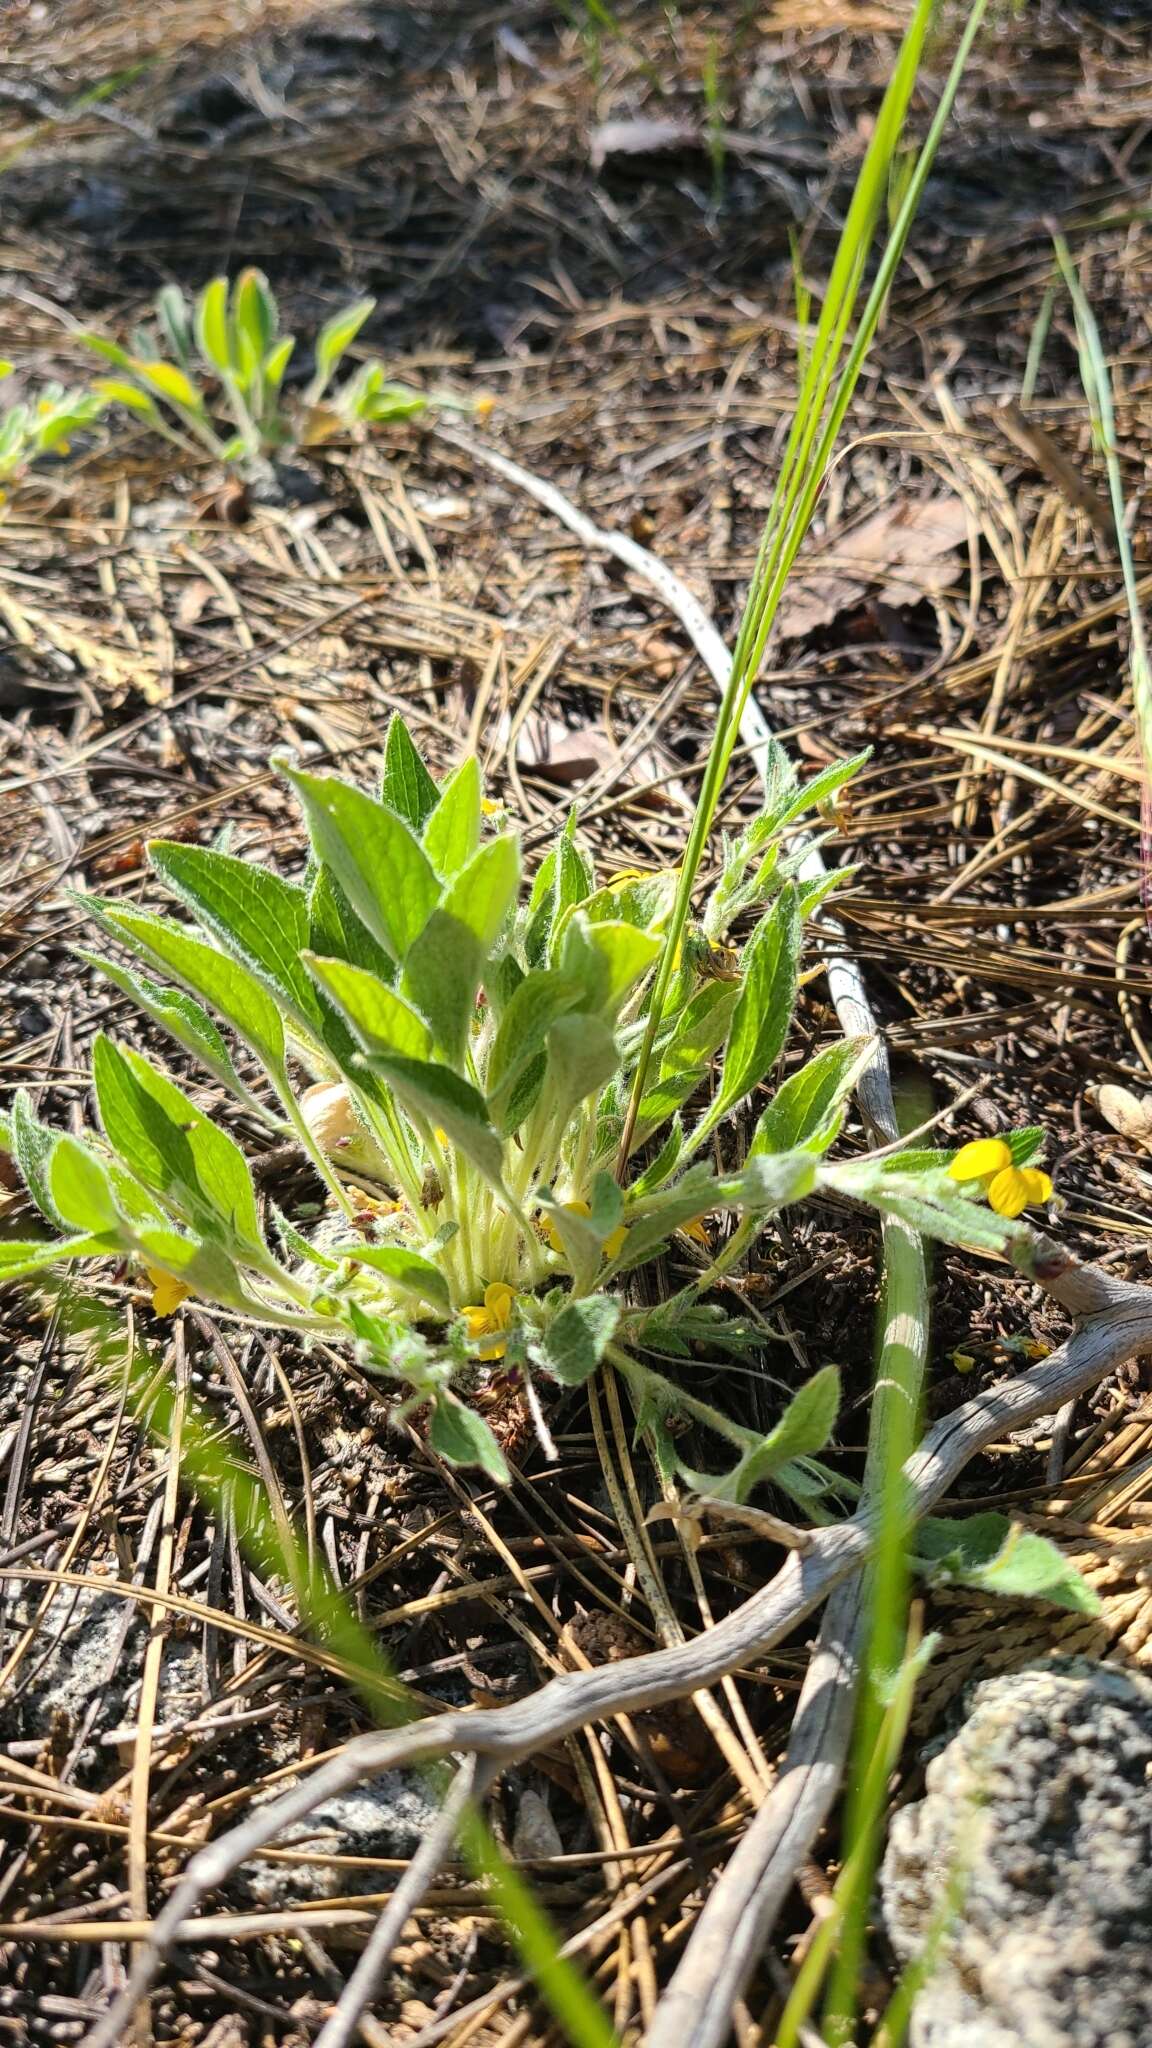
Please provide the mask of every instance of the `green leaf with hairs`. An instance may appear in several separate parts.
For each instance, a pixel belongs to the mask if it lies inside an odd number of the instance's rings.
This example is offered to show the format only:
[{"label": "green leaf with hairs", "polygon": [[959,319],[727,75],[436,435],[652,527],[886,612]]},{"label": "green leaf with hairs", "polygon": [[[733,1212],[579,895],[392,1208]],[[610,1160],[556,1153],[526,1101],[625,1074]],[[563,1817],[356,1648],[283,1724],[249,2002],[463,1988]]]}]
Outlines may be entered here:
[{"label": "green leaf with hairs", "polygon": [[229,344],[228,299],[228,279],[224,276],[217,276],[204,287],[196,303],[195,320],[196,342],[203,360],[222,375],[227,375],[231,364],[231,350]]},{"label": "green leaf with hairs", "polygon": [[383,1275],[396,1286],[428,1304],[445,1316],[450,1312],[450,1296],[446,1278],[432,1262],[407,1248],[394,1245],[369,1245],[358,1242],[334,1247],[337,1257],[349,1259]]},{"label": "green leaf with hairs", "polygon": [[165,1030],[231,1093],[266,1120],[280,1126],[281,1121],[257,1099],[238,1077],[225,1040],[202,1005],[182,991],[166,987],[99,954],[78,947],[73,949],[77,957],[100,973]]},{"label": "green leaf with hairs", "polygon": [[258,363],[263,364],[275,342],[279,323],[277,302],[264,273],[256,267],[246,267],[237,278],[233,293],[234,318],[238,333],[246,337],[253,356]]},{"label": "green leaf with hairs", "polygon": [[524,1071],[543,1051],[548,1030],[560,1016],[575,1008],[582,998],[579,986],[559,970],[535,970],[518,983],[503,1010],[489,1056],[487,1074],[488,1102],[495,1123],[508,1134],[510,1127],[504,1121],[512,1105],[517,1084]]},{"label": "green leaf with hairs", "polygon": [[911,1539],[912,1550],[934,1584],[958,1584],[1001,1596],[1037,1600],[1089,1615],[1101,1613],[1102,1601],[1055,1543],[994,1511],[959,1519],[929,1518],[920,1523]]},{"label": "green leaf with hairs", "polygon": [[557,1115],[567,1115],[581,1102],[599,1090],[616,1073],[619,1059],[614,1033],[604,1017],[585,1011],[573,1011],[558,1018],[547,1032],[547,1087],[553,1091]]},{"label": "green leaf with hairs", "polygon": [[786,1152],[801,1146],[820,1153],[828,1148],[840,1128],[843,1104],[874,1048],[872,1039],[853,1038],[836,1043],[815,1056],[781,1085],[760,1117],[749,1154]]},{"label": "green leaf with hairs", "polygon": [[266,868],[230,855],[177,842],[152,841],[148,848],[151,864],[166,888],[193,913],[199,923],[229,952],[279,996],[307,1031],[321,1034],[324,1020],[317,993],[300,959],[301,951],[309,945],[309,910],[306,890],[284,881]]},{"label": "green leaf with hairs", "polygon": [[321,862],[312,878],[308,893],[309,947],[312,954],[342,960],[372,973],[390,983],[395,976],[395,962],[372,935],[354,911],[346,895],[329,869]]},{"label": "green leaf with hairs", "polygon": [[239,1147],[212,1119],[204,1115],[169,1077],[134,1052],[99,1033],[94,1045],[93,1077],[100,1117],[108,1142],[138,1180],[196,1228],[242,1252],[266,1258],[249,1168]]},{"label": "green leaf with hairs", "polygon": [[413,740],[404,719],[397,713],[392,716],[386,739],[384,767],[380,794],[383,802],[419,833],[440,800],[440,792]]},{"label": "green leaf with hairs", "polygon": [[361,921],[395,960],[402,961],[441,897],[441,884],[409,824],[386,806],[338,778],[316,776],[286,767],[284,772],[303,803],[316,855],[329,867]]},{"label": "green leaf with hairs", "polygon": [[508,1484],[511,1476],[505,1459],[488,1425],[480,1416],[449,1392],[437,1394],[429,1417],[428,1440],[432,1449],[449,1463],[461,1466],[478,1466],[500,1484]]},{"label": "green leaf with hairs", "polygon": [[796,995],[801,942],[801,926],[795,889],[790,885],[784,889],[745,947],[741,960],[742,984],[732,1019],[716,1101],[706,1119],[706,1128],[712,1128],[759,1084],[774,1066],[786,1039]]},{"label": "green leaf with hairs", "polygon": [[497,939],[515,900],[520,880],[520,852],[518,839],[511,833],[490,840],[476,851],[451,882],[443,899],[443,911],[474,933],[486,957]]},{"label": "green leaf with hairs", "polygon": [[315,404],[323,393],[342,357],[374,309],[376,300],[368,296],[338,311],[321,328],[315,344],[315,375],[308,392],[308,402]]},{"label": "green leaf with hairs", "polygon": [[467,1042],[487,950],[468,927],[442,909],[434,911],[409,950],[403,974],[404,992],[430,1025],[436,1047],[452,1064],[460,1065]]},{"label": "green leaf with hairs", "polygon": [[361,1047],[368,1053],[398,1054],[419,1059],[426,1058],[431,1048],[430,1032],[425,1022],[389,984],[376,975],[342,960],[318,958],[313,952],[303,953],[305,966],[341,1013]]},{"label": "green leaf with hairs", "polygon": [[450,1142],[472,1160],[486,1179],[503,1192],[503,1145],[488,1121],[486,1105],[477,1090],[450,1068],[436,1062],[397,1057],[372,1056],[368,1064],[384,1078],[402,1103],[430,1126],[443,1128]]},{"label": "green leaf with hairs", "polygon": [[246,968],[171,919],[124,909],[105,899],[78,897],[78,901],[108,934],[131,947],[151,964],[169,972],[210,1005],[260,1057],[277,1083],[285,1086],[285,1040],[281,1012],[263,984]]},{"label": "green leaf with hairs", "polygon": [[49,1171],[52,1202],[56,1212],[69,1228],[98,1236],[115,1236],[120,1230],[120,1217],[109,1174],[88,1146],[67,1134],[60,1136],[52,1152]]},{"label": "green leaf with hairs", "polygon": [[51,1190],[51,1158],[61,1135],[37,1118],[28,1092],[21,1088],[14,1096],[10,1131],[13,1156],[29,1193],[38,1210],[53,1226],[62,1227],[65,1220],[55,1206]]},{"label": "green leaf with hairs", "polygon": [[618,1324],[620,1312],[619,1304],[603,1294],[594,1294],[568,1303],[548,1325],[541,1339],[531,1347],[532,1360],[554,1379],[566,1386],[582,1385],[597,1368]]},{"label": "green leaf with hairs", "polygon": [[106,1257],[117,1250],[117,1243],[87,1234],[70,1238],[47,1240],[0,1240],[0,1284],[19,1279],[51,1267],[55,1264],[83,1257]]},{"label": "green leaf with hairs", "polygon": [[481,782],[478,762],[474,756],[468,756],[449,778],[437,795],[435,807],[423,823],[422,840],[424,848],[438,874],[447,879],[457,874],[472,858],[480,843],[481,815]]}]

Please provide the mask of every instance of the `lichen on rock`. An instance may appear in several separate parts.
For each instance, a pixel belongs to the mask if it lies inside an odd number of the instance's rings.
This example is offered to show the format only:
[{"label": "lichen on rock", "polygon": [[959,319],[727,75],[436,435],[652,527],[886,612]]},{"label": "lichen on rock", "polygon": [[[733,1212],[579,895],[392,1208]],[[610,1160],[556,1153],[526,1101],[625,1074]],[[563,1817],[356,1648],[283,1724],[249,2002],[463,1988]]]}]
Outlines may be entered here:
[{"label": "lichen on rock", "polygon": [[910,2048],[1145,2048],[1152,2040],[1152,1682],[1118,1668],[1074,1659],[1054,1661],[978,1685],[967,1722],[928,1766],[926,1798],[896,1813],[881,1875],[887,1933],[902,1961],[918,1956],[951,1880],[960,1872],[960,1900],[912,2011]]}]

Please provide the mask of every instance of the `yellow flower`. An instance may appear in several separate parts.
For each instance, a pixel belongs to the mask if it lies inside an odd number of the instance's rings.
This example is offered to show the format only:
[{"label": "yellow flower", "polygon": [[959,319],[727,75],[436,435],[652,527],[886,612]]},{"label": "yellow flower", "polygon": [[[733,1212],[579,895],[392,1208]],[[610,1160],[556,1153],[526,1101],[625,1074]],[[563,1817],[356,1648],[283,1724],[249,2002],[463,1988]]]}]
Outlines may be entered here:
[{"label": "yellow flower", "polygon": [[155,1313],[161,1316],[170,1316],[183,1301],[191,1295],[192,1289],[182,1281],[161,1268],[149,1265],[146,1269],[147,1280],[152,1284],[152,1307]]},{"label": "yellow flower", "polygon": [[607,889],[625,886],[634,882],[643,882],[654,879],[660,870],[627,867],[613,872],[606,878],[603,886]]},{"label": "yellow flower", "polygon": [[500,1359],[506,1355],[508,1341],[506,1333],[510,1325],[516,1296],[514,1291],[507,1283],[495,1282],[485,1287],[483,1304],[466,1305],[462,1311],[469,1338],[475,1340],[490,1338],[490,1342],[484,1343],[477,1356],[486,1361]]},{"label": "yellow flower", "polygon": [[962,1183],[980,1182],[993,1211],[1005,1217],[1016,1218],[1028,1206],[1043,1204],[1049,1200],[1053,1192],[1051,1178],[1040,1169],[1014,1164],[1009,1144],[1004,1139],[981,1139],[963,1146],[948,1169],[950,1177]]},{"label": "yellow flower", "polygon": [[506,808],[501,800],[492,799],[485,796],[481,798],[481,810],[483,815],[490,816],[501,814]]},{"label": "yellow flower", "polygon": [[[603,1240],[602,1249],[605,1257],[610,1260],[616,1257],[626,1241],[628,1230],[626,1225],[620,1224]],[[552,1249],[559,1255],[564,1255],[564,1246],[558,1227],[550,1217],[543,1222],[544,1233]],[[591,1218],[591,1210],[588,1203],[578,1198],[562,1205],[566,1211],[585,1219]]]},{"label": "yellow flower", "polygon": [[477,418],[487,418],[495,409],[497,402],[496,396],[490,394],[481,394],[474,402],[474,412]]},{"label": "yellow flower", "polygon": [[710,1249],[710,1241],[705,1225],[705,1216],[701,1215],[680,1226],[681,1234],[700,1246],[706,1251]]}]

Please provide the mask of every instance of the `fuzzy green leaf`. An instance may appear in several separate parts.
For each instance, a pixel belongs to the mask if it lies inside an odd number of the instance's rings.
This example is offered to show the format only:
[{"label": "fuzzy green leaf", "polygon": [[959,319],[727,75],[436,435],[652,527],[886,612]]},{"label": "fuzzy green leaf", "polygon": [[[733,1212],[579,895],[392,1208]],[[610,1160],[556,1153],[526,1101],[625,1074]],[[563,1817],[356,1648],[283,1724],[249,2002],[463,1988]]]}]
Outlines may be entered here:
[{"label": "fuzzy green leaf", "polygon": [[873,1041],[857,1038],[842,1041],[825,1049],[782,1084],[759,1119],[749,1154],[785,1152],[802,1146],[817,1152],[825,1151],[839,1130],[841,1106],[871,1050]]},{"label": "fuzzy green leaf", "polygon": [[224,376],[229,371],[231,358],[229,343],[227,300],[228,296],[228,279],[224,276],[217,276],[205,286],[197,302],[195,317],[195,330],[197,345],[204,361]]},{"label": "fuzzy green leaf", "polygon": [[557,1110],[567,1114],[579,1103],[600,1089],[616,1072],[619,1060],[614,1034],[603,1017],[582,1011],[575,1011],[558,1017],[547,1033],[547,1086],[554,1091]]},{"label": "fuzzy green leaf", "polygon": [[183,991],[165,987],[141,973],[122,967],[107,958],[79,947],[74,949],[77,956],[108,979],[159,1025],[237,1097],[270,1121],[275,1121],[237,1076],[226,1042],[202,1005]]},{"label": "fuzzy green leaf", "polygon": [[11,1139],[13,1156],[30,1195],[40,1213],[52,1224],[62,1228],[64,1219],[54,1206],[51,1189],[51,1159],[60,1135],[36,1117],[31,1099],[25,1090],[19,1089],[14,1097],[11,1122]]},{"label": "fuzzy green leaf", "polygon": [[430,1025],[435,1044],[449,1061],[459,1065],[467,1042],[486,952],[474,933],[444,910],[435,910],[409,950],[404,969],[404,991]]},{"label": "fuzzy green leaf", "polygon": [[448,1391],[437,1395],[429,1420],[428,1439],[433,1450],[451,1464],[464,1466],[477,1465],[501,1485],[509,1483],[510,1475],[506,1461],[487,1423],[477,1414]]},{"label": "fuzzy green leaf", "polygon": [[559,1016],[574,1008],[580,1000],[580,988],[558,970],[535,970],[518,983],[504,1009],[489,1056],[487,1076],[489,1102],[494,1120],[499,1126],[508,1109],[516,1083],[523,1071],[542,1052],[547,1032]]},{"label": "fuzzy green leaf", "polygon": [[746,946],[741,961],[743,982],[731,1025],[717,1099],[707,1121],[711,1128],[764,1079],[783,1049],[795,1001],[801,941],[801,925],[794,887],[788,886],[779,897]]},{"label": "fuzzy green leaf", "polygon": [[316,373],[308,395],[314,404],[330,380],[340,360],[374,309],[376,300],[368,296],[335,313],[322,327],[317,337],[315,348]]},{"label": "fuzzy green leaf", "polygon": [[278,327],[278,306],[263,271],[248,266],[240,274],[235,283],[233,295],[234,316],[238,333],[247,338],[256,363],[263,364],[275,341]]},{"label": "fuzzy green leaf", "polygon": [[398,713],[392,716],[386,739],[384,767],[380,794],[384,803],[419,833],[440,799],[440,792],[412,739],[406,723]]},{"label": "fuzzy green leaf", "polygon": [[94,1043],[93,1078],[102,1125],[110,1145],[139,1180],[197,1228],[259,1258],[265,1257],[251,1176],[243,1154],[226,1132],[198,1109],[175,1083],[141,1056],[100,1034]]},{"label": "fuzzy green leaf", "polygon": [[308,898],[303,888],[287,883],[267,869],[230,855],[177,842],[152,841],[148,847],[150,862],[165,886],[229,952],[281,997],[306,1029],[320,1032],[324,1018],[315,990],[299,958],[309,941]]},{"label": "fuzzy green leaf", "polygon": [[475,756],[469,756],[460,765],[438,793],[436,804],[423,825],[422,839],[425,850],[437,872],[446,879],[456,875],[472,858],[480,843],[481,815],[481,784],[479,766]]},{"label": "fuzzy green leaf", "polygon": [[424,1059],[430,1050],[430,1036],[427,1026],[395,990],[378,976],[343,960],[319,958],[307,950],[302,956],[305,966],[342,1014],[360,1045],[369,1053],[397,1054]]},{"label": "fuzzy green leaf", "polygon": [[316,855],[328,865],[360,919],[392,957],[401,962],[439,900],[442,886],[412,829],[390,809],[338,778],[316,776],[287,767],[284,772],[303,803]]},{"label": "fuzzy green leaf", "polygon": [[395,973],[395,964],[391,956],[375,939],[354,911],[346,895],[329,869],[321,862],[312,879],[308,897],[309,947],[313,954],[342,960],[391,982]]},{"label": "fuzzy green leaf", "polygon": [[618,1303],[603,1294],[596,1294],[568,1303],[547,1327],[540,1341],[532,1346],[532,1356],[535,1362],[554,1379],[567,1386],[582,1385],[596,1369],[617,1327],[620,1312]]},{"label": "fuzzy green leaf", "polygon": [[334,1248],[338,1257],[350,1259],[384,1275],[397,1286],[446,1315],[450,1308],[449,1288],[445,1277],[432,1262],[407,1248],[393,1245],[378,1246],[357,1243],[339,1245]]},{"label": "fuzzy green leaf", "polygon": [[443,899],[443,910],[474,933],[486,956],[495,943],[516,897],[520,880],[520,852],[518,839],[511,833],[490,840],[478,849],[452,881]]},{"label": "fuzzy green leaf", "polygon": [[1027,1530],[998,1513],[989,1512],[962,1519],[928,1518],[918,1526],[911,1543],[918,1558],[927,1563],[931,1579],[938,1583],[956,1583],[1001,1596],[1040,1600],[1092,1616],[1101,1612],[1101,1600],[1057,1546],[1049,1539]]},{"label": "fuzzy green leaf", "polygon": [[474,1087],[448,1067],[435,1062],[409,1058],[374,1056],[369,1060],[373,1070],[381,1075],[408,1109],[433,1127],[442,1127],[452,1145],[458,1147],[496,1188],[503,1190],[503,1149],[500,1139],[489,1123],[485,1102]]},{"label": "fuzzy green leaf", "polygon": [[168,971],[217,1011],[264,1062],[274,1079],[283,1080],[285,1052],[284,1028],[280,1010],[261,982],[246,968],[171,919],[123,909],[113,903],[81,897],[80,903],[110,935],[129,945],[152,964]]},{"label": "fuzzy green leaf", "polygon": [[46,1269],[57,1263],[83,1257],[106,1257],[117,1248],[115,1241],[108,1242],[88,1234],[65,1239],[42,1240],[0,1240],[0,1285]]},{"label": "fuzzy green leaf", "polygon": [[111,1183],[104,1167],[88,1147],[69,1135],[60,1135],[52,1153],[49,1172],[53,1207],[68,1227],[98,1236],[118,1233],[120,1218]]}]

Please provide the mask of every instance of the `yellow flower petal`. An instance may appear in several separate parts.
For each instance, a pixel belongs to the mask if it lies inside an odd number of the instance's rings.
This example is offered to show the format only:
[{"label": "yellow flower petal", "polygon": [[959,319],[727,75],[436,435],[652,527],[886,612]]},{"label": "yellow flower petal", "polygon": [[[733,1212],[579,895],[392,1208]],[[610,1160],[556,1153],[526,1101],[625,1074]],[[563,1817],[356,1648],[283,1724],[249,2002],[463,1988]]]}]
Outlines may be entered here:
[{"label": "yellow flower petal", "polygon": [[[602,1242],[602,1250],[606,1259],[611,1260],[617,1256],[625,1243],[628,1233],[628,1226],[621,1224],[614,1228]],[[542,1227],[546,1238],[554,1252],[563,1256],[564,1246],[558,1226],[552,1218],[545,1218]],[[591,1218],[590,1204],[581,1199],[575,1199],[562,1205],[567,1212],[584,1219]]]},{"label": "yellow flower petal", "polygon": [[1010,1219],[1019,1216],[1030,1200],[1028,1185],[1023,1170],[1010,1165],[994,1175],[987,1188],[988,1201],[995,1213]]},{"label": "yellow flower petal", "polygon": [[705,1217],[701,1215],[680,1226],[683,1235],[706,1250],[710,1250],[710,1243],[707,1231],[705,1227]]},{"label": "yellow flower petal", "polygon": [[505,1282],[490,1283],[485,1289],[484,1296],[485,1309],[490,1319],[490,1326],[496,1330],[506,1329],[510,1326],[515,1298],[515,1290]]},{"label": "yellow flower petal", "polygon": [[160,1316],[170,1316],[183,1301],[191,1295],[193,1289],[160,1267],[148,1266],[146,1270],[147,1277],[152,1286],[152,1295],[151,1299],[153,1311]]},{"label": "yellow flower petal", "polygon": [[1018,1169],[1021,1177],[1027,1184],[1027,1206],[1038,1206],[1046,1203],[1051,1199],[1053,1192],[1053,1184],[1048,1174],[1040,1169],[1027,1166]]},{"label": "yellow flower petal", "polygon": [[960,1183],[984,1180],[1005,1170],[1013,1170],[1011,1149],[1003,1139],[990,1138],[971,1142],[962,1147],[948,1169],[949,1176]]},{"label": "yellow flower petal", "polygon": [[502,813],[506,807],[501,801],[485,797],[481,797],[481,810],[483,815],[490,816]]}]

